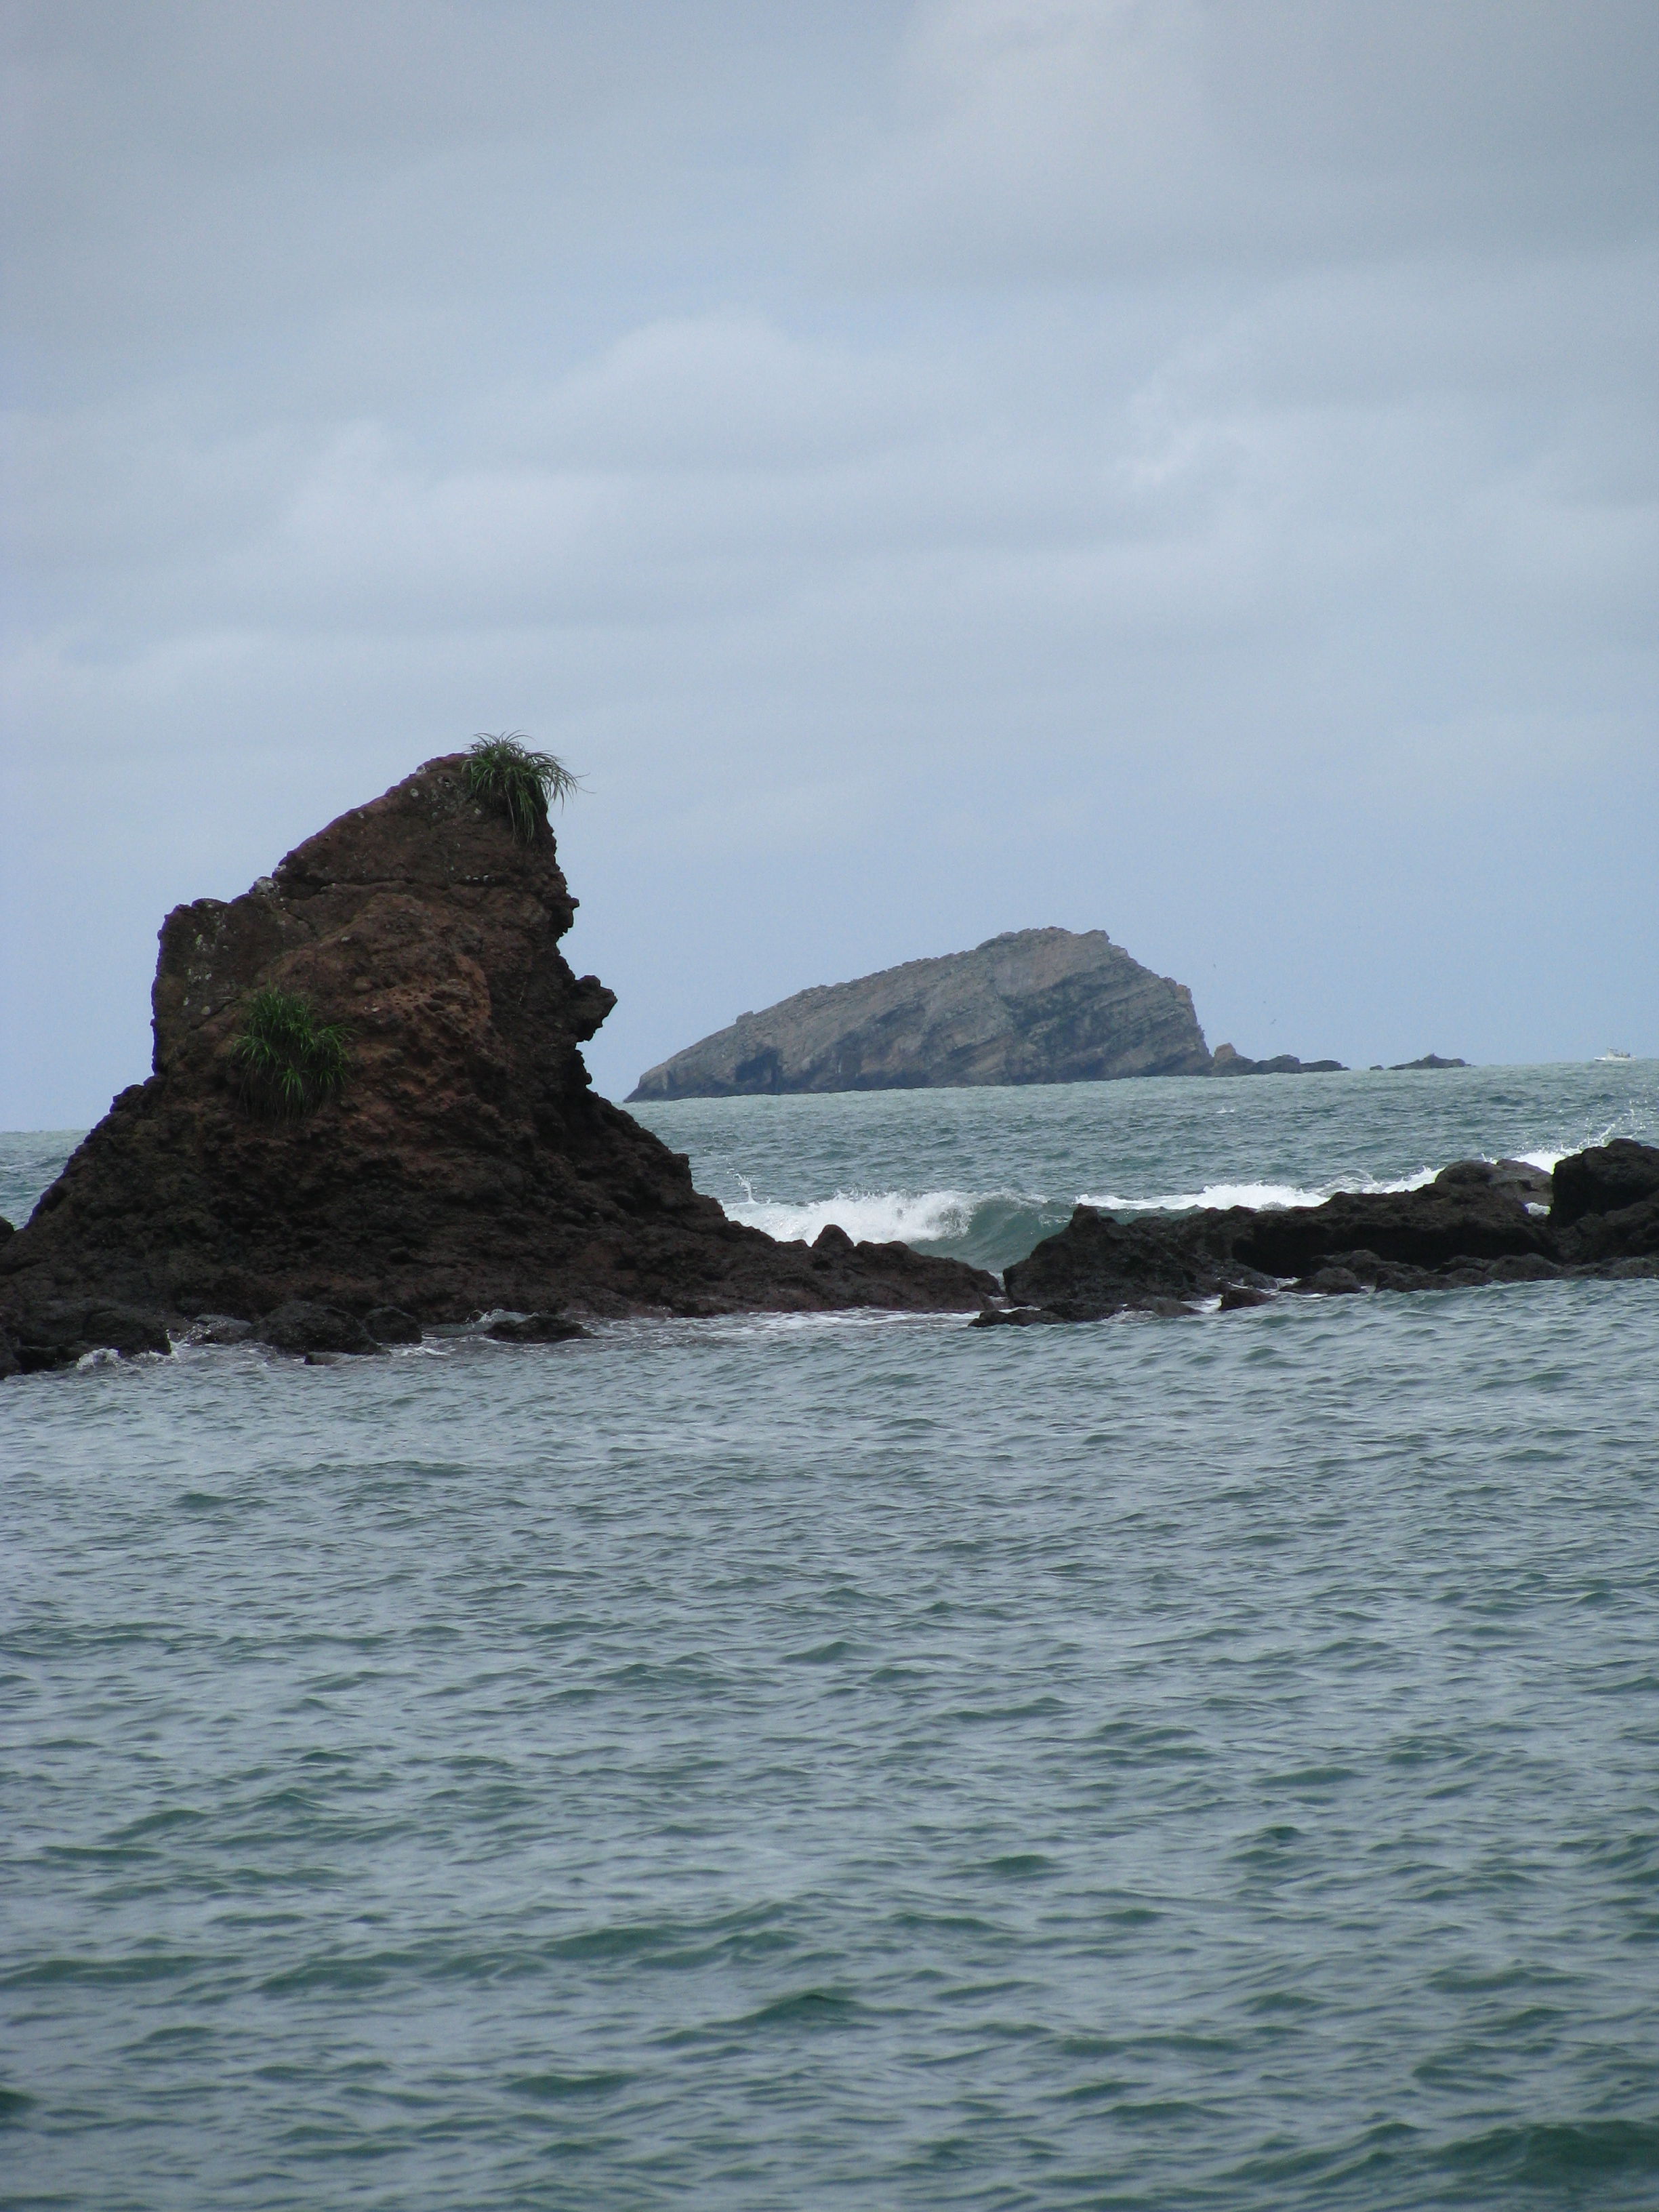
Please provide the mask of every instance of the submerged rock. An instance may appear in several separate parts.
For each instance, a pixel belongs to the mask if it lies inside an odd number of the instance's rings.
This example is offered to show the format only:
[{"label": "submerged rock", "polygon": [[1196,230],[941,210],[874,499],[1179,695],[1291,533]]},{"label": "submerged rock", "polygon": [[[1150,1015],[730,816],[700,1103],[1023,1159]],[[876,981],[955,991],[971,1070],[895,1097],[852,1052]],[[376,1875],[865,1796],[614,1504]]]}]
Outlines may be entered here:
[{"label": "submerged rock", "polygon": [[579,1322],[562,1314],[536,1313],[528,1315],[503,1316],[491,1324],[485,1333],[494,1340],[520,1343],[554,1343],[591,1337],[592,1332]]},{"label": "submerged rock", "polygon": [[988,1306],[969,1324],[975,1328],[1012,1327],[1018,1328],[1059,1324],[1064,1316],[1047,1308],[1033,1306],[994,1307]]},{"label": "submerged rock", "polygon": [[233,1346],[249,1341],[255,1334],[254,1323],[244,1318],[215,1314],[198,1315],[189,1332],[189,1340],[196,1344],[218,1346]]},{"label": "submerged rock", "polygon": [[1187,987],[1151,973],[1101,932],[1041,928],[1004,933],[968,951],[909,963],[845,983],[808,989],[691,1045],[641,1076],[632,1099],[1060,1083],[1151,1075],[1207,1074],[1212,1064]]},{"label": "submerged rock", "polygon": [[[558,951],[575,911],[544,817],[522,841],[503,814],[468,797],[463,755],[440,758],[309,839],[240,898],[183,905],[164,922],[154,994],[154,1073],[121,1093],[16,1235],[0,1240],[0,1322],[21,1366],[53,1364],[93,1347],[166,1349],[166,1320],[209,1313],[279,1328],[301,1350],[374,1347],[363,1317],[389,1308],[418,1322],[464,1320],[482,1311],[708,1314],[744,1309],[800,1311],[850,1306],[970,1311],[997,1287],[981,1271],[894,1246],[778,1244],[693,1190],[687,1161],[593,1091],[580,1052],[615,1002],[595,976],[575,977]],[[313,1087],[290,1119],[249,1088],[241,1046],[256,994],[302,1001],[319,1025],[344,1034],[342,1079]],[[298,1343],[294,1304],[347,1316],[351,1344]],[[139,1316],[130,1326],[88,1319],[94,1310]]]},{"label": "submerged rock", "polygon": [[1332,1262],[1322,1267],[1291,1285],[1297,1291],[1323,1295],[1342,1295],[1361,1292],[1367,1285],[1352,1268]]}]

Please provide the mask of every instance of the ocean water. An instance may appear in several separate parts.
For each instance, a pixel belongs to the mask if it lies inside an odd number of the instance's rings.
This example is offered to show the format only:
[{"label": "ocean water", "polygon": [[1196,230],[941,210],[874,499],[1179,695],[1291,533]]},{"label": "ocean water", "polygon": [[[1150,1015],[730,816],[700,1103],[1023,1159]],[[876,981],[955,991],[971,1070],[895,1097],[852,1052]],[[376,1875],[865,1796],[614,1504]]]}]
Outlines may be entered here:
[{"label": "ocean water", "polygon": [[1165,1079],[999,1090],[677,1102],[629,1109],[691,1161],[696,1181],[734,1217],[781,1237],[812,1237],[831,1219],[858,1237],[897,1238],[999,1271],[1066,1224],[1079,1199],[1111,1210],[1316,1204],[1335,1191],[1413,1188],[1459,1157],[1518,1157],[1551,1166],[1565,1152],[1621,1135],[1659,1142],[1659,1061],[1268,1078]]},{"label": "ocean water", "polygon": [[[887,1316],[619,1324],[560,1347],[450,1338],[384,1359],[313,1370],[255,1350],[193,1351],[0,1385],[1,1788],[0,2205],[167,2212],[344,2206],[413,2212],[547,2208],[1143,2208],[1149,2212],[1338,2212],[1659,2204],[1659,1283],[1549,1283],[1017,1333]],[[1659,1065],[678,1104],[648,1114],[733,1212],[803,1231],[826,1219],[1006,1260],[1086,1193],[1127,1206],[1407,1182],[1467,1152],[1540,1157],[1659,1124]],[[3,1211],[17,1219],[70,1139],[5,1138]]]}]

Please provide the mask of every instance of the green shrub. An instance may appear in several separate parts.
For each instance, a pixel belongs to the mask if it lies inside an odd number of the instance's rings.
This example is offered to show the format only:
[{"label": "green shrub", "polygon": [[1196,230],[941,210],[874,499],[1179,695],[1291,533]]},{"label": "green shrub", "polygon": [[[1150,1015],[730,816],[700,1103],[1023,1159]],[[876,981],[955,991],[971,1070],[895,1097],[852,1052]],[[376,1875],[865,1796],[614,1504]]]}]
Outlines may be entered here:
[{"label": "green shrub", "polygon": [[550,801],[564,802],[579,787],[576,776],[552,755],[526,749],[520,732],[497,735],[480,734],[471,747],[465,767],[465,786],[471,799],[504,808],[517,838],[527,842],[547,817]]},{"label": "green shrub", "polygon": [[307,999],[275,988],[258,991],[248,1004],[241,1030],[232,1044],[232,1056],[239,1068],[243,1091],[250,1103],[284,1119],[298,1119],[342,1090],[349,1065],[348,1032],[343,1025],[320,1024]]}]

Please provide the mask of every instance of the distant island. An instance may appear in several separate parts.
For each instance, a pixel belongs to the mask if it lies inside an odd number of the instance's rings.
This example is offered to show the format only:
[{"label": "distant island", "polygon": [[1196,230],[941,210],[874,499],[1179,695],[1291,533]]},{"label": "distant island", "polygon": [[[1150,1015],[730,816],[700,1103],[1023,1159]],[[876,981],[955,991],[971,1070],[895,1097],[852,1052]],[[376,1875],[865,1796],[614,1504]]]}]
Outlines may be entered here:
[{"label": "distant island", "polygon": [[[1001,933],[970,951],[910,962],[843,983],[811,988],[732,1024],[645,1072],[629,1102],[799,1093],[1073,1083],[1144,1076],[1252,1076],[1350,1072],[1337,1059],[1302,1060],[1289,1053],[1254,1060],[1226,1042],[1209,1051],[1187,986],[1147,969],[1100,930],[1082,933],[1048,927]],[[1403,1066],[1414,1069],[1461,1068],[1466,1062],[1431,1054]]]},{"label": "distant island", "polygon": [[913,961],[851,981],[807,989],[696,1042],[643,1074],[629,1100],[1061,1083],[1133,1077],[1209,1074],[1213,1065],[1187,986],[1149,971],[1100,930],[1079,933],[1049,927],[1003,933],[968,951]]}]

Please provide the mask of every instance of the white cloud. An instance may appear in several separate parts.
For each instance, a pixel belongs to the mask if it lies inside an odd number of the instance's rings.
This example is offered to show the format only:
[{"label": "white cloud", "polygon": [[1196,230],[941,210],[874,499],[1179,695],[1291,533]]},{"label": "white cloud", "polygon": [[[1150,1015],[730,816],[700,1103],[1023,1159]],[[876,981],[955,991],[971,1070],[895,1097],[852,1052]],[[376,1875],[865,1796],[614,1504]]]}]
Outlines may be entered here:
[{"label": "white cloud", "polygon": [[966,276],[1107,277],[1194,264],[1250,271],[1472,246],[1479,250],[1640,235],[1651,226],[1652,82],[1656,25],[1644,0],[1387,0],[1337,8],[1326,0],[933,0],[913,18],[903,122],[866,138],[855,227],[911,273],[943,265]]}]

